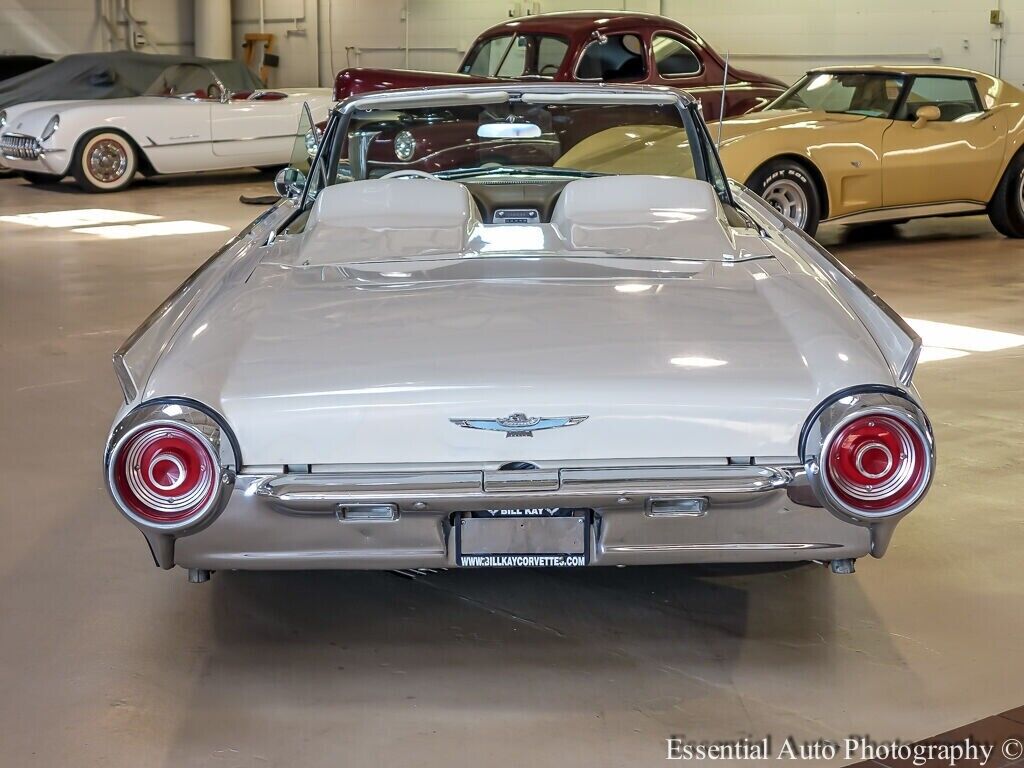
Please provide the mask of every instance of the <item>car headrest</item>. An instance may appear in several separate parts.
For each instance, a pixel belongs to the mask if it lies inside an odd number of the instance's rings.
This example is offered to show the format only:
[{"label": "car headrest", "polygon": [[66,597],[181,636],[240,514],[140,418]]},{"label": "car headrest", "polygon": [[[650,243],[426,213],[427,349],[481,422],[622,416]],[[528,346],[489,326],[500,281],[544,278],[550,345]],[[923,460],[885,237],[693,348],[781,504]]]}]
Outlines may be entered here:
[{"label": "car headrest", "polygon": [[339,245],[343,247],[348,262],[371,257],[377,260],[429,253],[457,253],[464,250],[470,234],[480,219],[476,204],[464,185],[453,182],[424,179],[389,179],[356,181],[328,186],[320,192],[314,204],[305,228],[304,255],[316,263],[316,252],[321,246],[329,249],[331,263],[336,262]]},{"label": "car headrest", "polygon": [[670,243],[679,234],[674,224],[721,232],[724,213],[714,188],[707,182],[687,178],[637,175],[622,175],[575,180],[565,186],[553,210],[551,222],[573,248],[624,248],[656,251]]}]

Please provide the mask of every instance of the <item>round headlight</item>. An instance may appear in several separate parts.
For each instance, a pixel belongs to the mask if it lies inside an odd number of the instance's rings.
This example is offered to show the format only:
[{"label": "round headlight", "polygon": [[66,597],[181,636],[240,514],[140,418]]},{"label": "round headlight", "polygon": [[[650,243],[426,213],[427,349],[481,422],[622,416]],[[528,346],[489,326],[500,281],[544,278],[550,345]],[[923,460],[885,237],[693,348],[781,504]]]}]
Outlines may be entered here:
[{"label": "round headlight", "polygon": [[59,127],[60,123],[59,115],[54,115],[46,124],[40,137],[44,141],[49,140]]},{"label": "round headlight", "polygon": [[7,122],[7,114],[5,110],[0,110],[0,131],[6,126]]},{"label": "round headlight", "polygon": [[394,148],[396,157],[402,161],[408,161],[413,157],[416,147],[416,140],[409,131],[401,131],[396,136],[394,142]]}]

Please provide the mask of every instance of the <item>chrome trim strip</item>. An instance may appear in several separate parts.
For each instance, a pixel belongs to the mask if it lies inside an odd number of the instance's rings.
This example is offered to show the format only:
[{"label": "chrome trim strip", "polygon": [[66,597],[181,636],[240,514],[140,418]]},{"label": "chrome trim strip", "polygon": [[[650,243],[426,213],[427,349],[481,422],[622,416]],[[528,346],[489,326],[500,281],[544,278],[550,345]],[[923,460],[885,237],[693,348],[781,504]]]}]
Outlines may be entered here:
[{"label": "chrome trim strip", "polygon": [[[784,487],[794,481],[793,467],[736,465],[720,465],[698,467],[660,468],[562,469],[561,474],[561,489],[614,487],[621,489],[620,493],[638,493],[660,495],[712,493],[758,493]],[[662,494],[657,490],[669,485],[674,491]]]},{"label": "chrome trim strip", "polygon": [[825,220],[830,223],[864,223],[903,218],[916,218],[957,214],[982,213],[986,211],[986,205],[973,201],[963,200],[928,204],[878,208],[846,214]]},{"label": "chrome trim strip", "polygon": [[168,139],[167,143],[158,143],[148,136],[146,138],[151,142],[148,147],[164,148],[171,147],[191,146],[207,144],[215,145],[238,142],[247,142],[252,141],[285,138],[298,138],[293,134],[276,134],[274,135],[266,135],[224,139],[206,139],[195,141],[176,141],[172,139]]},{"label": "chrome trim strip", "polygon": [[505,88],[498,90],[489,85],[451,86],[439,86],[428,88],[410,88],[358,94],[338,104],[331,111],[346,115],[356,110],[389,109],[393,107],[425,107],[450,104],[457,100],[467,103],[506,103],[513,94],[518,96],[525,93],[538,94],[581,93],[589,90],[606,95],[608,104],[614,104],[617,96],[639,92],[658,93],[671,93],[681,109],[698,102],[686,92],[665,86],[635,85],[620,87],[611,84],[574,82],[562,84],[536,83],[511,83]]},{"label": "chrome trim strip", "polygon": [[612,545],[603,547],[605,552],[646,552],[701,551],[736,551],[809,550],[830,549],[841,548],[845,545],[826,543],[732,543],[696,544],[640,545]]},{"label": "chrome trim strip", "polygon": [[137,397],[138,393],[138,388],[124,360],[124,354],[120,349],[113,354],[113,365],[117,379],[121,387],[126,404],[129,403]]}]

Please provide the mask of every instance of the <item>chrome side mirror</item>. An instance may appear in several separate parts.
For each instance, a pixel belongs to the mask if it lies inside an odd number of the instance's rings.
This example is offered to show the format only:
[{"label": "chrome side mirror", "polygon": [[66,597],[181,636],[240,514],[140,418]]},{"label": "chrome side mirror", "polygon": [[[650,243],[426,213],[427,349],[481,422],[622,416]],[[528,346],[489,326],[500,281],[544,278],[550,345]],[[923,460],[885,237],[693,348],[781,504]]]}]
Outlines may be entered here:
[{"label": "chrome side mirror", "polygon": [[302,172],[290,166],[279,171],[275,178],[274,183],[275,190],[282,197],[296,198],[301,195],[306,183],[306,177]]}]

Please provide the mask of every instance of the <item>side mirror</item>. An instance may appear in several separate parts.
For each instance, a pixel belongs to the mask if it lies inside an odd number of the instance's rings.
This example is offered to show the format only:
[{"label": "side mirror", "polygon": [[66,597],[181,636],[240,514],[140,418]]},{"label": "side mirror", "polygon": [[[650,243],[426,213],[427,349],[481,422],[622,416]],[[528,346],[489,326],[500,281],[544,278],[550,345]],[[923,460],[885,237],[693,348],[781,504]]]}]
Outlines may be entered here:
[{"label": "side mirror", "polygon": [[302,172],[295,168],[291,167],[287,167],[278,172],[275,178],[274,185],[275,189],[280,196],[294,198],[299,196],[303,191],[306,181],[306,177]]},{"label": "side mirror", "polygon": [[941,119],[941,113],[939,107],[932,105],[929,105],[918,108],[915,114],[916,119],[912,126],[915,128],[920,128],[932,121],[937,121]]}]

